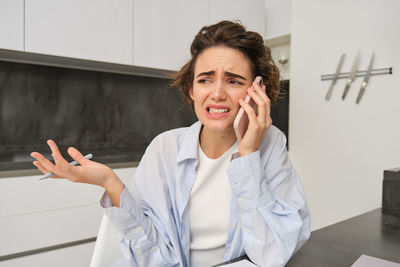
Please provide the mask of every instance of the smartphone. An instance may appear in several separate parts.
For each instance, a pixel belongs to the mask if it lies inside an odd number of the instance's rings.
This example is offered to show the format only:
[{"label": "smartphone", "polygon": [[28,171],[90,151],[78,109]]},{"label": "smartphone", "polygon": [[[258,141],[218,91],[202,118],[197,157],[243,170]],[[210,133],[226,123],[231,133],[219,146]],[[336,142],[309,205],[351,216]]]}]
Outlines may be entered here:
[{"label": "smartphone", "polygon": [[[249,121],[247,114],[241,106],[233,124],[235,133],[238,141],[241,141],[246,132],[248,127]],[[257,115],[257,105],[251,97],[247,93],[245,100],[243,100],[247,103],[248,103],[255,111]],[[257,76],[255,79],[256,83],[260,86],[262,86],[263,85],[263,81],[261,76]]]}]

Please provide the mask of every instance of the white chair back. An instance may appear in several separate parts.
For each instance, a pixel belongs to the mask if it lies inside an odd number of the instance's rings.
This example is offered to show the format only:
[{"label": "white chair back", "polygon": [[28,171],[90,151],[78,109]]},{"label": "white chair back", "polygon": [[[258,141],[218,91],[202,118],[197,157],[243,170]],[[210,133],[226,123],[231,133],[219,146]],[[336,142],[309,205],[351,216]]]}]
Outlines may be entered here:
[{"label": "white chair back", "polygon": [[[103,215],[98,234],[94,250],[91,261],[90,267],[108,267],[112,265],[118,261],[125,258],[121,250],[119,239],[119,232],[107,217],[106,215]],[[124,169],[116,169],[113,171],[118,175],[125,185],[129,185],[130,182],[137,168],[126,168]]]}]

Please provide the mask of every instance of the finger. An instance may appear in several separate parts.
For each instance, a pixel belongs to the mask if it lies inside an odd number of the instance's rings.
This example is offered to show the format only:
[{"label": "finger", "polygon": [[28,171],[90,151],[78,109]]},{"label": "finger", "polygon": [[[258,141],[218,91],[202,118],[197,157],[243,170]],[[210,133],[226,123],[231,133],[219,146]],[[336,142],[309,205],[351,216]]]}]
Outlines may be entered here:
[{"label": "finger", "polygon": [[53,140],[48,140],[47,143],[49,146],[52,152],[52,156],[55,161],[56,165],[64,165],[69,163],[64,159],[59,150],[57,145],[56,144]]},{"label": "finger", "polygon": [[37,152],[32,152],[31,155],[34,158],[48,171],[46,172],[54,172],[55,165],[49,160],[41,154]]},{"label": "finger", "polygon": [[[50,173],[49,172],[40,162],[36,161],[34,161],[33,164],[44,174]],[[58,176],[54,175],[52,176],[50,177],[52,178],[58,178]]]},{"label": "finger", "polygon": [[265,115],[266,117],[270,117],[271,106],[271,102],[269,98],[266,93],[266,87],[264,84],[262,87],[258,87],[258,89],[256,91],[259,96],[265,101],[266,105],[266,111]]},{"label": "finger", "polygon": [[48,173],[47,169],[44,168],[42,164],[41,165],[38,161],[34,161],[33,164],[34,165],[44,174]]},{"label": "finger", "polygon": [[263,100],[269,99],[266,93],[266,86],[264,85],[261,87],[257,85],[258,86],[253,87],[258,95],[263,99],[265,99]]},{"label": "finger", "polygon": [[263,83],[261,87],[257,79],[255,79],[252,84],[252,86],[254,89],[261,88],[263,85]]},{"label": "finger", "polygon": [[67,151],[70,156],[81,165],[87,164],[90,160],[86,159],[81,152],[77,150],[77,149],[73,147],[69,147]]},{"label": "finger", "polygon": [[254,109],[247,103],[242,99],[239,99],[239,103],[248,116],[249,120],[249,122],[255,121],[256,119],[256,114]]},{"label": "finger", "polygon": [[262,121],[261,122],[262,124],[265,120],[266,116],[267,102],[253,89],[249,89],[248,92],[249,96],[250,95],[257,105],[258,113],[257,118]]}]

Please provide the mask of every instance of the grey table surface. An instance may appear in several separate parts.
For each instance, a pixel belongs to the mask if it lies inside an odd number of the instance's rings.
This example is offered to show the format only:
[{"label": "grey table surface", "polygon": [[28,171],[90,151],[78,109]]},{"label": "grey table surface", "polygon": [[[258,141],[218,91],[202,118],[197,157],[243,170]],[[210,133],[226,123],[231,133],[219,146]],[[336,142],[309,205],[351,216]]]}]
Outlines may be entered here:
[{"label": "grey table surface", "polygon": [[350,266],[363,254],[395,262],[400,264],[400,218],[383,212],[381,208],[369,212],[312,232],[309,240],[292,258],[287,265],[289,267],[345,267]]}]

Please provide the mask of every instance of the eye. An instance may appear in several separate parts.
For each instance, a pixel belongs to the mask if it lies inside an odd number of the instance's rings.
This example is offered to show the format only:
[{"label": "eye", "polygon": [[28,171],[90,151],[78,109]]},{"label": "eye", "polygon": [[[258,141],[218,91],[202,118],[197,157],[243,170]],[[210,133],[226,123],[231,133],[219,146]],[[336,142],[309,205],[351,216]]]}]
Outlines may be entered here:
[{"label": "eye", "polygon": [[243,85],[243,83],[237,80],[233,79],[228,81],[230,84],[237,85]]},{"label": "eye", "polygon": [[200,80],[199,78],[198,83],[202,84],[206,84],[210,83],[210,79],[204,78],[201,79]]}]

